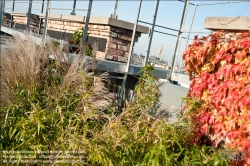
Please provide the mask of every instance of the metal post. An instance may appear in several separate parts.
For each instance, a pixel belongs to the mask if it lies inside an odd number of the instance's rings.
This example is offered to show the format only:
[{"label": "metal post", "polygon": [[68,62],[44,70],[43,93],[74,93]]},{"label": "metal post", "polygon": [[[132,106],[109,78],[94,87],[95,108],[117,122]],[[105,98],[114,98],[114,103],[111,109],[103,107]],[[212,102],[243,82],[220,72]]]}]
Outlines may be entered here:
[{"label": "metal post", "polygon": [[29,5],[27,19],[27,23],[26,28],[29,32],[30,28],[29,29],[30,26],[30,20],[32,5],[32,1],[34,0],[29,0]]},{"label": "metal post", "polygon": [[[92,6],[93,0],[89,0],[88,10],[86,19],[85,23],[84,32],[82,40],[84,47],[85,45],[85,43],[87,38],[88,26],[90,18]],[[83,55],[83,51],[81,51],[81,55]]]},{"label": "metal post", "polygon": [[157,0],[156,2],[155,11],[153,17],[153,24],[151,30],[151,32],[149,34],[149,39],[148,48],[146,52],[147,52],[144,62],[144,66],[147,64],[150,52],[151,45],[154,31],[155,24],[157,16],[158,9],[159,3],[160,0]]},{"label": "metal post", "polygon": [[13,0],[12,11],[13,12],[14,12],[15,4],[15,0]]},{"label": "metal post", "polygon": [[191,0],[185,0],[185,2],[183,12],[181,21],[179,31],[177,40],[175,49],[174,54],[173,60],[172,62],[172,66],[170,72],[169,79],[170,81],[174,72],[174,68],[176,63],[176,60],[178,55],[181,42],[182,37],[182,33],[184,26],[185,22],[188,9],[189,5],[189,1]]},{"label": "metal post", "polygon": [[[194,19],[196,13],[197,5],[196,3],[194,9],[194,10],[191,22],[188,35],[187,38],[185,49],[187,48],[188,44],[191,31]],[[184,63],[183,59],[182,62],[181,66],[183,66],[183,61]]]},{"label": "metal post", "polygon": [[[41,28],[42,20],[43,19],[39,18],[39,23],[38,34],[40,34]],[[43,0],[42,6],[41,13],[43,13],[44,7],[44,1],[46,0]]]},{"label": "metal post", "polygon": [[4,13],[3,10],[4,6],[4,2],[1,0],[1,4],[0,8],[1,6],[0,11],[0,28],[3,24],[3,23],[4,15],[3,17]]},{"label": "metal post", "polygon": [[119,0],[116,0],[114,11],[113,18],[117,19],[118,15],[118,10],[119,4]]},{"label": "metal post", "polygon": [[134,43],[135,35],[137,30],[137,26],[140,13],[141,6],[142,0],[139,0],[138,9],[135,22],[134,25],[132,37],[130,49],[129,53],[126,67],[124,76],[122,85],[121,90],[119,102],[119,108],[117,108],[121,111],[122,107],[123,95],[124,97],[126,83],[127,79],[127,77],[129,70],[131,58],[133,51],[134,47]]},{"label": "metal post", "polygon": [[45,0],[41,1],[43,2],[42,5],[41,13],[43,13],[44,8],[44,4]]},{"label": "metal post", "polygon": [[74,0],[73,5],[73,9],[71,13],[71,15],[76,15],[75,10],[76,4],[76,0]]},{"label": "metal post", "polygon": [[47,28],[49,14],[50,6],[50,2],[52,1],[48,0],[47,1],[47,5],[46,12],[44,20],[44,30],[43,34],[44,42],[46,42]]},{"label": "metal post", "polygon": [[[15,4],[15,0],[13,0],[12,11],[13,12],[14,12]],[[13,16],[11,14],[11,22],[10,27],[14,26],[13,25]]]}]

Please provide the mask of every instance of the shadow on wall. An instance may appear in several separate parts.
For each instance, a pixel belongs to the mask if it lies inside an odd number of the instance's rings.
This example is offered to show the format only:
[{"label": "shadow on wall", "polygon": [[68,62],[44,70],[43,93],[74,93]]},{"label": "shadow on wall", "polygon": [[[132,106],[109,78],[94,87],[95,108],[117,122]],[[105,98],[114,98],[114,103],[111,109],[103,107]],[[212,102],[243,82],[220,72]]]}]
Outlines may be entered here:
[{"label": "shadow on wall", "polygon": [[178,85],[171,84],[170,82],[163,82],[162,86],[160,86],[160,91],[162,94],[162,96],[160,98],[160,104],[161,104],[159,109],[162,115],[164,115],[169,121],[173,122],[177,121],[177,114],[180,110],[183,104],[183,102],[181,99],[181,98],[185,98],[189,89],[182,87]]}]

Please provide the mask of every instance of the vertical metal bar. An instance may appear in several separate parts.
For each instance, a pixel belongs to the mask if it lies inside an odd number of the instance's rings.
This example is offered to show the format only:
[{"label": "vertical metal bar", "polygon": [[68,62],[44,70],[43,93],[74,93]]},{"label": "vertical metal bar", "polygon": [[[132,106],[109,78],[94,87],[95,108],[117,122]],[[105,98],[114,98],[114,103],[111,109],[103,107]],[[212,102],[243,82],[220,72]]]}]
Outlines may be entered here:
[{"label": "vertical metal bar", "polygon": [[29,6],[28,10],[27,21],[26,28],[29,32],[30,28],[29,29],[30,26],[30,20],[32,5],[32,1],[34,0],[29,0]]},{"label": "vertical metal bar", "polygon": [[44,20],[44,30],[43,34],[44,42],[46,42],[47,28],[49,13],[50,9],[50,5],[51,1],[49,0],[47,0],[47,5],[46,12]]},{"label": "vertical metal bar", "polygon": [[75,10],[76,4],[76,0],[74,0],[73,5],[73,9],[71,13],[71,15],[76,15]]},{"label": "vertical metal bar", "polygon": [[147,52],[144,62],[144,66],[147,64],[150,52],[151,45],[154,31],[155,24],[157,16],[158,9],[159,3],[160,0],[157,0],[156,2],[154,15],[153,16],[153,21],[149,38],[148,48],[146,52]]},{"label": "vertical metal bar", "polygon": [[[89,0],[88,10],[86,19],[85,23],[84,32],[82,40],[84,47],[85,45],[85,43],[87,38],[88,26],[90,18],[92,6],[93,0]],[[81,51],[81,55],[83,55],[83,51]]]},{"label": "vertical metal bar", "polygon": [[142,0],[139,0],[138,7],[138,9],[135,22],[134,25],[132,37],[130,49],[129,53],[126,67],[124,76],[122,84],[120,96],[119,101],[119,108],[118,108],[121,112],[122,107],[122,103],[124,98],[122,97],[124,96],[126,83],[129,69],[130,65],[131,57],[133,52],[134,46],[134,42],[135,36],[137,29],[138,21],[140,13],[141,6],[142,2]]},{"label": "vertical metal bar", "polygon": [[43,13],[44,8],[44,4],[45,0],[41,1],[44,2],[42,4],[41,13]]},{"label": "vertical metal bar", "polygon": [[1,4],[0,8],[1,6],[0,11],[0,28],[3,24],[3,18],[4,18],[3,14],[3,10],[4,6],[3,8],[4,3],[3,5],[4,2],[1,0]]},{"label": "vertical metal bar", "polygon": [[185,23],[187,13],[189,5],[189,1],[191,0],[185,0],[185,2],[183,12],[181,21],[179,31],[177,40],[175,49],[174,54],[173,60],[172,62],[172,66],[170,71],[169,80],[173,79],[172,78],[173,72],[174,74],[174,69],[176,62],[177,57],[178,55],[181,42],[182,37],[182,33]]},{"label": "vertical metal bar", "polygon": [[[191,22],[188,35],[187,38],[185,49],[187,48],[189,40],[191,29],[192,31],[192,27],[194,19],[196,12],[197,8],[197,4],[195,4],[194,10]],[[183,61],[184,63],[183,59],[182,62],[181,66],[183,66]]]},{"label": "vertical metal bar", "polygon": [[[40,34],[41,28],[42,20],[43,19],[39,18],[39,23],[38,34]],[[46,0],[43,0],[41,12],[42,15],[44,8],[44,1]]]},{"label": "vertical metal bar", "polygon": [[116,0],[114,11],[113,18],[117,19],[118,15],[118,10],[119,4],[119,0]]},{"label": "vertical metal bar", "polygon": [[13,0],[12,11],[13,12],[14,12],[15,4],[15,0]]},{"label": "vertical metal bar", "polygon": [[[13,16],[11,14],[11,20],[10,27],[14,26],[13,25]],[[13,12],[14,12],[15,4],[15,0],[13,0],[12,11]]]}]

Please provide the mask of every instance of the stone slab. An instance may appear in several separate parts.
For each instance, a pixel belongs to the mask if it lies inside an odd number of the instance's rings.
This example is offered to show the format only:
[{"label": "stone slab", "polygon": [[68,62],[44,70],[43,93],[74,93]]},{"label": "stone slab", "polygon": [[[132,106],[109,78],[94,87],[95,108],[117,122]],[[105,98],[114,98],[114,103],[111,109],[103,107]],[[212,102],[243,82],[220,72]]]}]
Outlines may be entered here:
[{"label": "stone slab", "polygon": [[[129,30],[133,30],[134,24],[126,21],[121,20],[108,17],[103,17],[93,16],[91,17],[90,18],[89,23],[94,24],[101,24],[113,26]],[[139,32],[147,34],[149,32],[149,28],[144,26],[138,25],[137,28],[137,32]]]},{"label": "stone slab", "polygon": [[204,24],[204,28],[214,30],[220,29],[229,30],[249,30],[250,28],[250,16],[240,16],[236,17],[206,17]]}]

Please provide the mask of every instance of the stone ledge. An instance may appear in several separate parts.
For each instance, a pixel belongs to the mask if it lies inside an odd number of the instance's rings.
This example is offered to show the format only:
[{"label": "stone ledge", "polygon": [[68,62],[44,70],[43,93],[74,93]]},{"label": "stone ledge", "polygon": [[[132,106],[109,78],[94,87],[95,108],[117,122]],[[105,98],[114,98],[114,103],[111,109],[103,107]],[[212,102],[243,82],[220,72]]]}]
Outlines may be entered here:
[{"label": "stone ledge", "polygon": [[[106,25],[121,28],[127,30],[133,30],[134,24],[129,22],[112,18],[106,17],[91,16],[89,22],[91,24]],[[78,22],[85,23],[86,19],[86,17],[84,16],[66,15],[60,14],[50,14],[49,16],[49,20],[66,21]],[[137,28],[137,32],[146,34],[149,32],[149,28],[145,26],[138,25]],[[26,17],[27,16],[27,12],[12,12],[11,15],[16,16],[22,17]],[[37,15],[31,14],[31,17],[41,18],[43,19],[45,18],[45,14],[40,14],[39,16]],[[140,34],[137,34],[138,37],[140,37]]]},{"label": "stone ledge", "polygon": [[[13,16],[23,17],[27,17],[28,13],[29,12],[11,12],[10,15]],[[35,20],[39,20],[39,16],[34,14],[33,15],[32,13],[30,18]]]},{"label": "stone ledge", "polygon": [[[71,15],[55,14],[50,14],[49,17],[50,20],[54,20],[67,21],[71,21],[83,23],[85,19],[85,16],[79,16]],[[45,18],[45,14],[40,14],[39,17],[44,19]]]},{"label": "stone ledge", "polygon": [[[101,24],[113,26],[125,29],[132,30],[133,30],[134,24],[132,23],[121,20],[116,19],[107,17],[105,17],[91,16],[89,22],[91,24]],[[139,32],[147,34],[149,30],[149,28],[144,26],[138,25],[137,28],[137,32]],[[85,19],[86,21],[86,18]]]},{"label": "stone ledge", "polygon": [[240,16],[238,17],[206,17],[204,24],[204,28],[214,30],[220,29],[229,30],[249,30],[250,28],[250,17],[248,16]]}]

